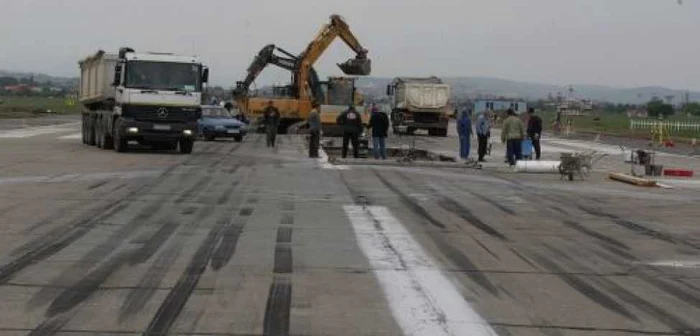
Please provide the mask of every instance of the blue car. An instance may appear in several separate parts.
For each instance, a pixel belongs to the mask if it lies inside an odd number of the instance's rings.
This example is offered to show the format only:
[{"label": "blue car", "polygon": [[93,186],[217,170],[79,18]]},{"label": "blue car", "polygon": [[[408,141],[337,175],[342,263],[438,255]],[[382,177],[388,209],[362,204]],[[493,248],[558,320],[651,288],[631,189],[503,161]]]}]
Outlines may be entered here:
[{"label": "blue car", "polygon": [[212,141],[218,138],[232,138],[238,142],[242,141],[247,133],[247,124],[244,122],[237,119],[224,107],[212,105],[204,105],[202,108],[202,117],[198,122],[198,135],[208,141]]}]

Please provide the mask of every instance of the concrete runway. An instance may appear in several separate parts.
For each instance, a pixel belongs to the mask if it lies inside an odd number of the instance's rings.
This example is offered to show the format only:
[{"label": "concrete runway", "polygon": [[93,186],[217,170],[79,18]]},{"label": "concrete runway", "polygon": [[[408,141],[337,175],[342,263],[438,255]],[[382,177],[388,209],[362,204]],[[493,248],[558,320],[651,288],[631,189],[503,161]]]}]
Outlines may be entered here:
[{"label": "concrete runway", "polygon": [[[121,154],[81,145],[77,122],[55,126],[45,125],[20,129],[0,128],[0,335],[88,335],[93,334],[208,335],[700,335],[700,196],[698,180],[680,182],[675,189],[645,189],[608,181],[603,173],[593,173],[588,181],[561,181],[558,175],[527,175],[511,173],[503,165],[500,144],[495,144],[494,155],[485,170],[363,166],[338,167],[306,158],[303,140],[293,136],[282,136],[276,149],[266,148],[264,138],[254,133],[238,144],[230,141],[197,142],[192,155],[142,150]],[[457,142],[453,135],[447,138],[416,137],[417,146],[454,154]],[[544,148],[572,149],[600,144],[548,138]],[[600,169],[626,168],[611,155],[601,162]],[[669,162],[696,164],[697,159],[668,156]]]}]

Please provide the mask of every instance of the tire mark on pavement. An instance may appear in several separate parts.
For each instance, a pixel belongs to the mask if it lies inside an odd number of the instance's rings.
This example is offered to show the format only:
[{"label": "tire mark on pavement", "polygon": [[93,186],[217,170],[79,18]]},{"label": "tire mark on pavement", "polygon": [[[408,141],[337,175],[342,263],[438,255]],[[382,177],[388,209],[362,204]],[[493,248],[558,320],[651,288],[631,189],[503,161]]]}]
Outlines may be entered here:
[{"label": "tire mark on pavement", "polygon": [[[54,223],[59,219],[72,212],[85,207],[85,204],[82,202],[77,202],[63,207],[52,213],[46,217],[37,222],[33,224],[28,228],[23,231],[26,232],[32,232],[37,229],[46,225]],[[86,213],[92,213],[89,209]]]},{"label": "tire mark on pavement", "polygon": [[512,253],[536,270],[539,270],[540,268],[526,257],[522,254],[511,247],[512,248],[509,248]]},{"label": "tire mark on pavement", "polygon": [[281,219],[280,222],[281,225],[293,225],[294,223],[294,219],[293,215],[289,214],[283,214]]},{"label": "tire mark on pavement", "polygon": [[239,183],[239,181],[234,181],[230,186],[225,189],[222,195],[218,198],[217,203],[217,204],[222,205],[226,204],[229,200],[234,190],[238,187]]},{"label": "tire mark on pavement", "polygon": [[202,190],[211,182],[213,178],[210,174],[206,174],[205,176],[197,181],[189,188],[182,193],[175,201],[176,205],[182,203],[187,200],[193,197],[191,196],[198,193]]},{"label": "tire mark on pavement", "polygon": [[126,265],[134,265],[142,263],[146,261],[171,237],[175,230],[179,225],[173,224],[167,219],[160,228],[151,234],[147,241],[140,248],[123,251],[101,265],[95,270],[90,272],[76,284],[62,292],[51,304],[47,310],[47,316],[52,317],[56,315],[70,310],[81,303],[92,295],[101,285],[110,276]]},{"label": "tire mark on pavement", "polygon": [[567,273],[564,269],[554,262],[536,253],[531,253],[532,257],[535,261],[553,272],[558,277],[572,288],[595,303],[613,312],[635,321],[639,322],[640,320],[619,303],[611,297],[598,290],[590,284],[584,281],[575,275]]},{"label": "tire mark on pavement", "polygon": [[448,243],[441,234],[434,232],[428,232],[428,236],[433,240],[437,249],[461,271],[467,271],[466,274],[472,281],[491,294],[498,297],[499,296],[499,292],[496,286],[486,277],[484,273],[479,271],[479,269],[474,262],[470,260],[467,256],[458,249]]},{"label": "tire mark on pavement", "polygon": [[209,232],[207,236],[198,248],[186,269],[180,277],[172,290],[170,291],[146,329],[143,335],[152,335],[154,336],[167,334],[170,328],[177,318],[197,285],[209,262],[215,250],[216,243],[220,238],[222,232],[227,222],[223,221],[219,221]]},{"label": "tire mark on pavement", "polygon": [[601,210],[578,204],[577,207],[586,213],[610,220],[617,225],[633,232],[641,234],[673,244],[680,243],[694,248],[698,248],[695,244],[691,244],[687,242],[678,240],[678,239],[664,233],[651,229],[639,224],[626,219],[620,218],[619,216],[605,212]]},{"label": "tire mark on pavement", "polygon": [[[280,220],[280,225],[278,228],[274,254],[273,280],[270,286],[269,292],[267,300],[263,324],[263,335],[268,336],[288,336],[290,327],[291,296],[292,294],[291,273],[293,272],[293,265],[291,244],[292,238],[292,229],[287,222],[294,222],[286,219],[285,216],[291,217],[291,214],[284,214]],[[285,202],[282,207],[287,209],[294,208],[293,203],[289,202]]]},{"label": "tire mark on pavement", "polygon": [[290,246],[286,244],[276,244],[274,256],[274,273],[281,274],[287,274],[292,273],[293,269],[292,264],[292,251]]},{"label": "tire mark on pavement", "polygon": [[280,227],[279,229],[278,227],[276,242],[281,243],[290,243],[292,239],[292,228],[284,227]]},{"label": "tire mark on pavement", "polygon": [[67,226],[59,227],[40,237],[25,244],[13,251],[12,256],[22,254],[21,256],[0,267],[0,285],[4,284],[18,272],[29,266],[37,263],[55,254],[84,236],[90,231],[101,221],[126,208],[130,201],[142,191],[155,187],[167,179],[176,168],[194,159],[195,158],[191,157],[183,162],[174,164],[169,167],[159,176],[150,182],[143,185],[133,190],[122,198],[114,200],[105,205],[98,208],[81,218],[77,219]]},{"label": "tire mark on pavement", "polygon": [[290,279],[278,276],[275,276],[270,286],[263,324],[263,336],[289,336],[289,326],[292,291],[292,287]]},{"label": "tire mark on pavement", "polygon": [[56,334],[65,326],[72,316],[69,314],[61,314],[45,321],[28,333],[28,336],[51,336]]},{"label": "tire mark on pavement", "polygon": [[[65,269],[56,277],[52,281],[52,283],[66,283],[74,281],[75,278],[83,274],[87,270],[91,269],[118,248],[130,235],[154,216],[163,205],[163,201],[168,197],[163,195],[159,200],[152,203],[137,214],[131,221],[114,232],[102,243],[95,246],[91,249],[72,265]],[[54,288],[43,288],[34,295],[28,302],[28,307],[37,307],[52,299],[57,292]]]},{"label": "tire mark on pavement", "polygon": [[574,221],[570,220],[563,220],[562,223],[567,226],[579,232],[599,240],[616,247],[625,249],[629,251],[629,247],[623,243],[615,239],[589,229]]},{"label": "tire mark on pavement", "polygon": [[475,237],[472,237],[473,240],[484,250],[497,260],[499,260],[500,262],[501,259],[497,254],[492,251],[479,240]]},{"label": "tire mark on pavement", "polygon": [[[492,326],[503,327],[514,329],[537,329],[542,332],[545,330],[570,331],[587,332],[592,333],[595,335],[605,335],[623,333],[634,335],[657,335],[661,336],[666,335],[680,335],[676,332],[660,331],[654,331],[626,328],[604,328],[593,326],[573,326],[563,325],[541,324],[522,324],[498,322],[489,322]],[[693,334],[687,334],[685,335],[693,336]]]},{"label": "tire mark on pavement", "polygon": [[211,265],[213,270],[218,271],[230,261],[234,254],[236,249],[239,238],[245,225],[245,222],[239,223],[232,222],[227,225],[222,234],[222,238],[218,246],[211,257]]},{"label": "tire mark on pavement", "polygon": [[130,291],[120,309],[118,320],[120,323],[131,317],[140,311],[151,298],[169,270],[172,265],[178,257],[183,246],[181,241],[170,246],[160,254],[153,264],[142,277],[134,290]]},{"label": "tire mark on pavement", "polygon": [[482,195],[473,191],[465,191],[468,193],[487,203],[508,214],[515,216],[517,216],[516,212],[510,208],[492,199]]},{"label": "tire mark on pavement", "polygon": [[112,181],[108,180],[105,180],[105,181],[98,182],[88,186],[87,189],[89,190],[93,190],[102,186]]},{"label": "tire mark on pavement", "polygon": [[469,209],[462,205],[458,203],[454,200],[445,196],[442,196],[438,203],[442,208],[459,216],[465,221],[481,231],[502,241],[508,241],[508,239],[501,233],[485,223],[474,215]]},{"label": "tire mark on pavement", "polygon": [[431,215],[421,206],[391,183],[375,170],[373,172],[383,185],[396,194],[399,198],[402,203],[424,220],[420,223],[424,223],[426,222],[432,225],[441,229],[445,229],[447,225],[445,225]]},{"label": "tire mark on pavement", "polygon": [[[183,241],[179,239],[162,253],[140,281],[139,288],[131,292],[121,307],[119,319],[123,320],[133,315],[141,310],[152,296],[168,270],[178,257]],[[212,248],[216,247],[210,258],[212,268],[216,271],[228,263],[233,256],[242,227],[240,224],[236,224],[231,218],[233,210],[224,213],[217,221],[215,225],[223,225],[220,236],[214,240]],[[210,216],[214,210],[214,206],[212,205],[199,210],[193,221],[185,226],[189,231],[196,229],[200,223]],[[169,318],[173,319],[160,322],[168,328],[178,317],[182,307],[177,310],[178,304],[173,307],[178,311],[170,313],[175,315]],[[221,196],[233,194],[239,183],[232,183],[233,188],[228,188]],[[232,209],[236,209],[241,202],[242,197],[236,197],[231,205]],[[174,287],[168,297],[177,298],[177,300],[188,300],[173,294]],[[187,270],[181,277],[179,283],[187,290],[183,277],[187,274]],[[208,259],[205,263],[205,270],[208,263]],[[182,231],[179,236],[185,235]],[[161,307],[165,306],[165,301]]]},{"label": "tire mark on pavement", "polygon": [[[437,231],[427,231],[428,237],[433,241],[440,252],[457,267],[461,270],[470,271],[476,270],[477,272],[467,272],[466,274],[471,280],[494,296],[498,296],[498,290],[483,273],[478,272],[478,268],[470,259],[459,250],[447,242],[441,232]],[[386,187],[397,195],[408,208],[420,218],[436,227],[445,228],[446,226],[438,220],[433,217],[423,208],[389,182],[375,170],[372,171]]]}]

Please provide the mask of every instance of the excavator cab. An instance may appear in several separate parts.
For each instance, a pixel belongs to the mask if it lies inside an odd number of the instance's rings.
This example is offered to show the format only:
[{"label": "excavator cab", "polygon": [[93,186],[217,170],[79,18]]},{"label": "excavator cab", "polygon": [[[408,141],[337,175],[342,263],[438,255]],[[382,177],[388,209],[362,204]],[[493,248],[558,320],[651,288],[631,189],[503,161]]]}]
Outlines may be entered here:
[{"label": "excavator cab", "polygon": [[344,74],[354,76],[368,76],[371,72],[371,60],[365,57],[359,57],[351,59],[345,62],[337,64]]}]

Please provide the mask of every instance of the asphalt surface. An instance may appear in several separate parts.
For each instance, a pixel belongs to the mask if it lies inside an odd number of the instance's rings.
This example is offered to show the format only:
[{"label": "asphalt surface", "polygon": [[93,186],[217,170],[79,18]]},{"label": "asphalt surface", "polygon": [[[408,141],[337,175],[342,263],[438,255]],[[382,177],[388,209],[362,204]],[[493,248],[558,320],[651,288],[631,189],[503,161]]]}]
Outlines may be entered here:
[{"label": "asphalt surface", "polygon": [[[483,170],[360,165],[338,166],[306,158],[304,140],[295,136],[280,136],[277,149],[266,148],[264,138],[253,133],[240,144],[231,141],[197,142],[192,156],[141,149],[122,154],[81,145],[77,122],[60,125],[0,131],[0,335],[172,334],[188,335],[700,335],[700,269],[699,184],[690,181],[675,189],[645,189],[608,181],[603,173],[593,173],[588,181],[565,182],[556,175],[517,175],[503,167],[499,144]],[[447,138],[416,137],[417,146],[454,153],[457,141],[452,135]],[[584,146],[557,140],[556,146]]]}]

